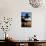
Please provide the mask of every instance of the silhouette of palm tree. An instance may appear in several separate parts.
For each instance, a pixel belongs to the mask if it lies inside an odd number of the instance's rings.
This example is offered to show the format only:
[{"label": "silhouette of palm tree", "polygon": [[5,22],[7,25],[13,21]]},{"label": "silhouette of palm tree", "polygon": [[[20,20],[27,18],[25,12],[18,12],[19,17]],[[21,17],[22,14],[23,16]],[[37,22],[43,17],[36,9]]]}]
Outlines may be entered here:
[{"label": "silhouette of palm tree", "polygon": [[26,13],[25,18],[29,18],[30,17],[28,13]]}]

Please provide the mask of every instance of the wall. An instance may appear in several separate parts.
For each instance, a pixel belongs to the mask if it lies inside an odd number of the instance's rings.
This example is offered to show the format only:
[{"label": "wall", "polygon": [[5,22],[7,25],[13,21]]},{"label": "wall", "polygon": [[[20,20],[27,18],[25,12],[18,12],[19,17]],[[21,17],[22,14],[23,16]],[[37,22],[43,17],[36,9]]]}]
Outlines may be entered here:
[{"label": "wall", "polygon": [[[12,17],[13,18],[12,22],[13,20],[12,25],[10,29],[10,31],[8,31],[8,33],[10,36],[11,37],[14,39],[19,40],[28,40],[30,38],[28,37],[32,37],[35,33],[36,34],[38,39],[40,40],[44,40],[45,39],[44,34],[45,31],[44,30],[45,20],[44,22],[45,16],[43,15],[46,15],[45,11],[46,13],[46,9],[44,8],[36,8],[36,9],[31,7],[28,0],[0,0],[0,18],[4,16],[8,17]],[[21,12],[23,11],[28,11],[32,12],[32,28],[21,28]],[[0,40],[1,39],[4,37],[0,36]],[[2,32],[2,30],[1,32],[0,34],[3,35],[1,34]]]},{"label": "wall", "polygon": [[45,29],[44,33],[44,37],[46,40],[46,14],[45,16],[45,22],[44,27],[45,25],[44,31]]}]

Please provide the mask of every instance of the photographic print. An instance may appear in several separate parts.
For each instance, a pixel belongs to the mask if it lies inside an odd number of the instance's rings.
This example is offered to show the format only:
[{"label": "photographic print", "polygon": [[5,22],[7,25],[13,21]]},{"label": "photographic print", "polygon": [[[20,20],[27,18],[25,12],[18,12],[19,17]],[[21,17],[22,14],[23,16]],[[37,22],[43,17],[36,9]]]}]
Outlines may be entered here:
[{"label": "photographic print", "polygon": [[32,16],[31,12],[21,12],[21,27],[32,27]]}]

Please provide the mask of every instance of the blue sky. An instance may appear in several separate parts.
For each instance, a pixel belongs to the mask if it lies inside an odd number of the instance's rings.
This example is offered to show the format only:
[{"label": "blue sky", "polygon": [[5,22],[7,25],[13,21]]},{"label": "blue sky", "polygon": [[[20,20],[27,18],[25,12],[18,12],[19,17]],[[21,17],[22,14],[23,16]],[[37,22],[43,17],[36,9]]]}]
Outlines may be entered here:
[{"label": "blue sky", "polygon": [[21,16],[26,16],[27,13],[29,14],[30,18],[32,18],[32,16],[31,12],[25,12],[21,12]]}]

